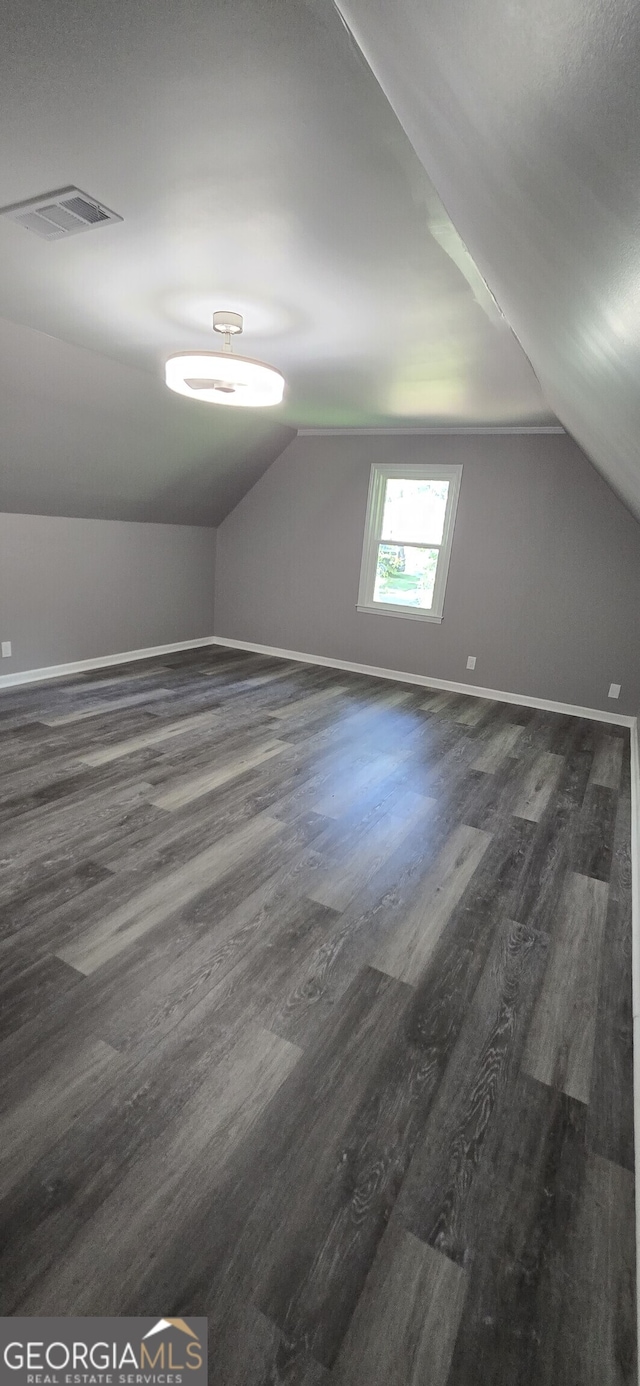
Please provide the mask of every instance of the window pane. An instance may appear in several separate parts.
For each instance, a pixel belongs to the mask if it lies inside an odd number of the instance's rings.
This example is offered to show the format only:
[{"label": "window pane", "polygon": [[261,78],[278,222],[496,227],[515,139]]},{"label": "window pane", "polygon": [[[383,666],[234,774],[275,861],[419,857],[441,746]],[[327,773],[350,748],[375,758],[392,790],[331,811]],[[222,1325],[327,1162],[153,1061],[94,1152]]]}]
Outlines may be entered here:
[{"label": "window pane", "polygon": [[439,550],[381,543],[378,548],[378,555],[374,597],[374,601],[410,606],[429,610],[433,602],[433,594]]},{"label": "window pane", "polygon": [[383,523],[381,538],[386,541],[401,540],[422,544],[440,544],[442,539],[449,483],[443,480],[420,480],[389,478],[386,484]]}]

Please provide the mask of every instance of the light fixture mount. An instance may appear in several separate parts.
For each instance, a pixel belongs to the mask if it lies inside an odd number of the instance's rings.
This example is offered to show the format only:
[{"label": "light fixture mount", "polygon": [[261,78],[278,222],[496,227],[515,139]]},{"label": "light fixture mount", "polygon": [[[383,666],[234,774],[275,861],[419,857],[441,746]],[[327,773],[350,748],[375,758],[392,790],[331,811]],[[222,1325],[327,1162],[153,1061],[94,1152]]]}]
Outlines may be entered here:
[{"label": "light fixture mount", "polygon": [[229,310],[217,310],[213,315],[213,329],[224,336],[222,352],[197,351],[186,353],[176,353],[167,359],[165,369],[166,384],[171,389],[190,398],[206,402],[242,407],[267,407],[281,402],[285,383],[282,374],[274,367],[262,362],[233,354],[232,338],[243,331],[243,316]]},{"label": "light fixture mount", "polygon": [[243,318],[241,314],[235,313],[228,310],[218,310],[213,313],[213,329],[218,332],[227,335],[240,335],[243,331]]}]

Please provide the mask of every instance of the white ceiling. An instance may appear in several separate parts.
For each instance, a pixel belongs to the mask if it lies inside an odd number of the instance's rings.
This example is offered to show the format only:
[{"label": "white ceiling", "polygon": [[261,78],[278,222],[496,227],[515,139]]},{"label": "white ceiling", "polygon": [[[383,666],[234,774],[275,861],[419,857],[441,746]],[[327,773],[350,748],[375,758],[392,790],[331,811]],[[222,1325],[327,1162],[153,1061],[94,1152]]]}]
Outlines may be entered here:
[{"label": "white ceiling", "polygon": [[[0,219],[0,312],[9,324],[0,335],[0,366],[11,385],[13,423],[3,440],[8,475],[0,478],[0,506],[169,519],[187,514],[212,523],[284,446],[282,426],[535,425],[555,422],[531,367],[475,268],[385,96],[329,0],[86,0],[5,0],[0,65],[0,205],[8,204],[74,183],[122,215],[123,222],[50,244]],[[245,312],[245,353],[273,361],[288,377],[287,399],[278,409],[231,422],[223,409],[166,397],[160,371],[165,354],[213,345],[209,315],[219,306]],[[54,460],[37,440],[57,432],[62,399],[41,390],[43,359],[61,386],[67,410],[95,411],[95,429],[102,437],[97,469],[78,452],[82,431],[69,423],[69,444]],[[111,366],[128,369],[127,430],[119,414],[119,390]],[[94,354],[73,364],[64,344],[111,359],[100,374]],[[11,330],[11,323],[49,335],[44,344]],[[105,444],[113,419],[118,455]]]},{"label": "white ceiling", "polygon": [[617,492],[640,518],[640,9],[634,0],[447,0],[338,0],[339,6],[466,243],[533,364],[549,404]]}]

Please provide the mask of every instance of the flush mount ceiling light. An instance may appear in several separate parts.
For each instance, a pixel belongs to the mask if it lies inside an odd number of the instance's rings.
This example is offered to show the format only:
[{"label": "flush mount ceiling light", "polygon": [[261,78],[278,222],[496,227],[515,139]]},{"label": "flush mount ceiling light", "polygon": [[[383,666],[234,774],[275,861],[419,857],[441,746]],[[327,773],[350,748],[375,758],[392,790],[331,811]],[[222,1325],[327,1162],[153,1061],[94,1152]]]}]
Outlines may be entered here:
[{"label": "flush mount ceiling light", "polygon": [[192,399],[238,407],[261,407],[275,405],[282,400],[285,382],[281,373],[269,364],[233,354],[232,338],[243,331],[243,317],[239,314],[224,310],[213,313],[213,329],[224,336],[222,352],[200,351],[174,354],[167,359],[165,370],[166,385],[171,389]]}]

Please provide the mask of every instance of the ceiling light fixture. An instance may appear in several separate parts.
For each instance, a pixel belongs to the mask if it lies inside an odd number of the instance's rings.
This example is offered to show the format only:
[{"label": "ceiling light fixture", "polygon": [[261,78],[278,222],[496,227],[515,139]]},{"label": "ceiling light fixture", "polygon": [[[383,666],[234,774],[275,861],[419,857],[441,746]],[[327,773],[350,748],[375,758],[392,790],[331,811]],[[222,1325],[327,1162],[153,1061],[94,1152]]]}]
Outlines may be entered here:
[{"label": "ceiling light fixture", "polygon": [[213,313],[213,329],[224,336],[222,352],[199,351],[173,354],[166,362],[165,377],[167,386],[178,393],[201,401],[240,407],[261,407],[274,405],[282,401],[285,382],[281,373],[275,368],[265,363],[233,354],[232,338],[243,331],[243,317],[238,313],[222,310]]}]

